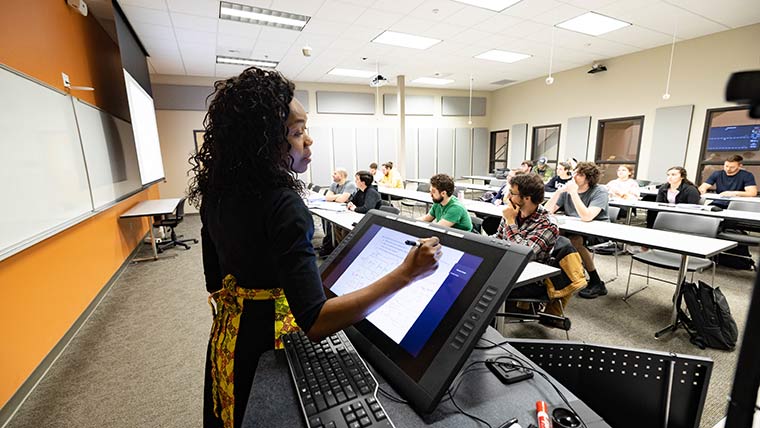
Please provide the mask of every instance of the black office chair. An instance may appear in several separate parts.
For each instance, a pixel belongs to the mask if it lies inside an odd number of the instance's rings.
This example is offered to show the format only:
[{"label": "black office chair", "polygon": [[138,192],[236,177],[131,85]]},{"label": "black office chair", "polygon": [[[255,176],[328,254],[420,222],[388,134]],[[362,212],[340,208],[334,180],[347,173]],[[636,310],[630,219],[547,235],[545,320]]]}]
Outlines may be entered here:
[{"label": "black office chair", "polygon": [[176,235],[175,228],[183,221],[184,213],[185,198],[182,198],[178,203],[175,214],[164,216],[153,222],[153,227],[166,227],[170,229],[170,240],[158,243],[157,246],[157,251],[160,253],[167,249],[177,246],[182,246],[187,250],[191,249],[187,242],[191,242],[195,244],[199,242],[197,239],[180,239],[183,235]]},{"label": "black office chair", "polygon": [[[400,210],[392,205],[388,205],[382,204],[379,208],[379,210],[391,213],[396,215],[400,214]],[[382,202],[387,202],[385,201],[384,201]]]},{"label": "black office chair", "polygon": [[[717,238],[733,241],[748,247],[760,247],[760,237],[754,235],[749,235],[745,229],[744,225],[740,222],[734,222],[727,227],[723,227]],[[747,201],[731,200],[727,209],[741,211],[760,213],[760,203]],[[755,230],[757,226],[748,224],[746,229]],[[731,254],[731,256],[745,258],[746,256],[735,254]],[[754,267],[754,259],[750,253],[749,258]],[[724,221],[724,225],[728,222]]]},{"label": "black office chair", "polygon": [[483,219],[480,218],[472,214],[469,216],[471,217],[472,227],[472,232],[478,234],[482,234],[482,231]]},{"label": "black office chair", "polygon": [[[648,287],[649,278],[676,285],[674,281],[649,276],[649,265],[670,270],[679,270],[681,261],[681,255],[661,250],[651,249],[648,251],[632,255],[629,269],[629,273],[624,301]],[[712,238],[716,238],[721,219],[717,218],[670,212],[659,212],[652,228],[691,235],[695,235]],[[712,266],[712,284],[715,284],[715,264],[713,260],[694,257],[688,258],[687,272],[692,272],[692,282],[694,272],[702,272]],[[645,286],[629,294],[630,279],[631,275],[647,277],[647,281]],[[644,275],[631,272],[634,260],[647,265],[647,273]]]},{"label": "black office chair", "polygon": [[[428,204],[424,202],[406,199],[401,199],[400,203],[402,207],[410,207],[412,212],[411,216],[414,217],[416,213],[416,207],[424,207],[427,213],[428,208]],[[418,183],[416,187],[416,191],[422,192],[426,192],[426,193],[430,191],[430,183]]]}]

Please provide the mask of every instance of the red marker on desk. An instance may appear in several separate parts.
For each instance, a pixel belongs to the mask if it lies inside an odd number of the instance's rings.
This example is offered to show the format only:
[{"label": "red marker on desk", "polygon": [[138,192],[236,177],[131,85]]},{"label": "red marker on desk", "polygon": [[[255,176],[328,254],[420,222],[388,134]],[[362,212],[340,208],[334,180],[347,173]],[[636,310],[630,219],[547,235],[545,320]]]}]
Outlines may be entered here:
[{"label": "red marker on desk", "polygon": [[551,421],[548,415],[547,404],[543,401],[537,401],[536,404],[537,419],[539,428],[551,428]]}]

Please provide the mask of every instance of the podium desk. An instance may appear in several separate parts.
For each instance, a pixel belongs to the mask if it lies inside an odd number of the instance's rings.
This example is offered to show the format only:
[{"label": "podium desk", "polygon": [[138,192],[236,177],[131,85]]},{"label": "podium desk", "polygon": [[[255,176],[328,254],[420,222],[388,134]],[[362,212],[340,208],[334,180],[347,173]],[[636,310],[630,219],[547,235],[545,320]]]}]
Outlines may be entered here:
[{"label": "podium desk", "polygon": [[[480,361],[509,354],[517,356],[538,371],[546,373],[509,344],[504,344],[502,349],[498,347],[485,350],[475,348],[452,385],[456,386],[461,378],[461,384],[454,396],[456,403],[464,410],[487,421],[495,428],[511,418],[517,417],[521,426],[526,427],[531,423],[536,424],[535,413],[535,402],[542,399],[548,403],[550,410],[556,407],[567,407],[552,386],[541,376],[537,374],[530,379],[509,385],[502,384]],[[306,427],[284,351],[268,351],[260,359],[242,426],[246,428],[261,427]],[[460,413],[453,405],[448,395],[445,395],[435,410],[429,415],[419,415],[407,404],[397,403],[378,392],[377,398],[385,409],[390,419],[397,428],[426,426],[440,428],[455,428],[479,426],[475,421]],[[604,428],[610,426],[598,415],[562,385],[547,374],[589,428]],[[489,326],[482,337],[494,343],[502,343],[506,339]],[[381,388],[399,398],[399,395],[376,371],[372,370]],[[490,346],[489,342],[481,339],[477,346]]]},{"label": "podium desk", "polygon": [[133,262],[150,261],[159,259],[157,250],[156,241],[153,229],[153,224],[149,217],[173,214],[181,200],[180,198],[168,198],[166,199],[159,199],[142,201],[137,204],[120,216],[120,218],[127,218],[148,217],[151,243],[153,253],[153,257],[134,259]]}]

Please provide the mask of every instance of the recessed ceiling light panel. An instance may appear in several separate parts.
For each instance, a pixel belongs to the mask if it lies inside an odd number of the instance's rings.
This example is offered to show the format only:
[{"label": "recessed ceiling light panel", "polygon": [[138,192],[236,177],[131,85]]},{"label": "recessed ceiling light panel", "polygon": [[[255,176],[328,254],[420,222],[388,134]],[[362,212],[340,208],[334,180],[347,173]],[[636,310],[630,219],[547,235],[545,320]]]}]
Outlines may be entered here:
[{"label": "recessed ceiling light panel", "polygon": [[509,63],[513,63],[521,60],[526,59],[531,57],[531,55],[500,50],[490,50],[475,56],[475,58],[502,62]]},{"label": "recessed ceiling light panel", "polygon": [[437,78],[425,77],[421,77],[412,81],[412,83],[424,84],[433,85],[446,85],[454,82],[454,80],[448,79]]},{"label": "recessed ceiling light panel", "polygon": [[333,68],[328,74],[332,75],[348,77],[367,78],[375,76],[377,74],[373,71],[361,70],[354,69],[338,68]]},{"label": "recessed ceiling light panel", "polygon": [[233,21],[268,26],[285,29],[301,31],[311,17],[291,13],[267,9],[255,7],[222,1],[220,4],[220,18]]},{"label": "recessed ceiling light panel", "polygon": [[220,56],[216,56],[216,63],[221,64],[228,64],[248,66],[255,66],[265,68],[275,68],[278,64],[278,62],[266,60],[251,59],[230,57]]},{"label": "recessed ceiling light panel", "polygon": [[487,9],[498,12],[500,12],[504,10],[521,1],[522,0],[455,0],[455,1],[466,4]]},{"label": "recessed ceiling light panel", "polygon": [[374,39],[372,42],[377,43],[411,48],[423,50],[441,42],[442,40],[408,34],[390,31],[385,31]]},{"label": "recessed ceiling light panel", "polygon": [[556,25],[557,27],[594,36],[598,36],[624,27],[630,26],[633,24],[622,21],[603,15],[592,12],[589,12],[584,14],[563,22]]}]

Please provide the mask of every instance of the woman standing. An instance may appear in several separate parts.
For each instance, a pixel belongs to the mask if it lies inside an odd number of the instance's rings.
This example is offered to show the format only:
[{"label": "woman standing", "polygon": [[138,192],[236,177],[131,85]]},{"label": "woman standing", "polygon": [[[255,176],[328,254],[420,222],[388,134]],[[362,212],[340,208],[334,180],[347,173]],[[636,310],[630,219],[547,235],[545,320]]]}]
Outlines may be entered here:
[{"label": "woman standing", "polygon": [[640,190],[637,182],[631,178],[633,174],[633,167],[629,165],[620,165],[617,170],[617,179],[610,181],[607,185],[608,190],[611,198],[629,199],[636,200],[640,198]]},{"label": "woman standing", "polygon": [[[686,203],[691,204],[698,204],[700,199],[700,194],[697,188],[687,177],[687,172],[683,167],[677,166],[667,169],[667,182],[660,186],[656,198],[656,202],[674,204]],[[647,216],[647,227],[652,229],[657,213],[654,211],[648,211]]]},{"label": "woman standing", "polygon": [[381,279],[355,292],[327,300],[323,290],[311,241],[314,232],[312,218],[302,200],[303,186],[295,174],[305,172],[310,161],[312,140],[306,133],[307,115],[298,101],[294,99],[294,85],[277,72],[250,67],[236,77],[216,82],[214,94],[204,121],[205,131],[203,146],[191,159],[194,175],[189,191],[189,199],[200,208],[204,274],[214,317],[207,354],[204,394],[204,427],[240,427],[259,357],[266,350],[282,347],[281,335],[301,329],[315,342],[364,318],[396,291],[435,269],[441,253],[437,238],[424,239],[421,248],[413,248],[399,267]]}]

